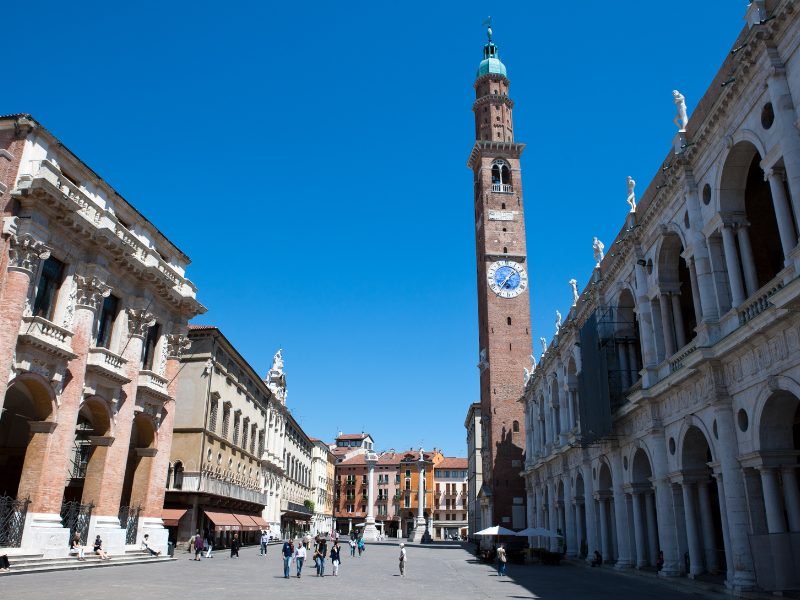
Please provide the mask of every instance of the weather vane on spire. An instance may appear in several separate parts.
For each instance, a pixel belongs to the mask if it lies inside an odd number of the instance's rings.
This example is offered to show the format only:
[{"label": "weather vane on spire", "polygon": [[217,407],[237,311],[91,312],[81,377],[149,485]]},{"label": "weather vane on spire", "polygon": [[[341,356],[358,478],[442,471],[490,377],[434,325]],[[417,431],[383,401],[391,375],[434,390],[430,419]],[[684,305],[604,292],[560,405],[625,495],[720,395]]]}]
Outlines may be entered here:
[{"label": "weather vane on spire", "polygon": [[487,27],[487,34],[489,42],[493,41],[492,40],[492,17],[488,16],[484,22],[482,24]]}]

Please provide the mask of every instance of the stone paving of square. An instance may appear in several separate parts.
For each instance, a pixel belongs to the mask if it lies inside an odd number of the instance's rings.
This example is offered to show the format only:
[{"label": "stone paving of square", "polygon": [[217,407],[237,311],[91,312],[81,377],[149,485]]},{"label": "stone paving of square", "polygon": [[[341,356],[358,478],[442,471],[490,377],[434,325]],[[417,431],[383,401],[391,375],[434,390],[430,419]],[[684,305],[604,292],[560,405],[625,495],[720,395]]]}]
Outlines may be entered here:
[{"label": "stone paving of square", "polygon": [[462,545],[407,546],[408,562],[406,577],[400,578],[398,568],[398,542],[370,544],[362,557],[351,557],[344,551],[339,577],[332,577],[330,561],[326,563],[326,577],[316,577],[313,563],[305,565],[300,580],[293,574],[289,580],[283,579],[280,546],[270,546],[267,558],[260,557],[257,547],[243,548],[238,559],[230,559],[228,550],[215,552],[212,559],[194,562],[188,553],[179,552],[175,562],[148,565],[78,570],[65,572],[10,576],[0,579],[0,596],[7,598],[46,598],[55,596],[62,600],[131,600],[197,597],[208,598],[229,598],[288,597],[319,597],[330,594],[342,597],[350,593],[372,599],[452,599],[465,600],[490,598],[595,599],[678,600],[701,597],[706,594],[679,590],[658,580],[620,575],[609,568],[593,569],[570,565],[555,567],[509,564],[507,577],[498,577],[494,566],[478,562]]}]

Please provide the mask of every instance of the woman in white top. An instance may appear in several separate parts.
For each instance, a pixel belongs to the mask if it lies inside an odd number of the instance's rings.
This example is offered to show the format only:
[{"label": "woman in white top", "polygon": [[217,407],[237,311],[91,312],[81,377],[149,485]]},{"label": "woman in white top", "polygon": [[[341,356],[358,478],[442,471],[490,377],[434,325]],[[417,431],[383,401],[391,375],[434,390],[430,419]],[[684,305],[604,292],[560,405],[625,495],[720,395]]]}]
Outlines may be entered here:
[{"label": "woman in white top", "polygon": [[306,547],[300,539],[296,546],[295,554],[295,558],[297,570],[297,577],[300,578],[303,565],[305,559],[307,555]]}]

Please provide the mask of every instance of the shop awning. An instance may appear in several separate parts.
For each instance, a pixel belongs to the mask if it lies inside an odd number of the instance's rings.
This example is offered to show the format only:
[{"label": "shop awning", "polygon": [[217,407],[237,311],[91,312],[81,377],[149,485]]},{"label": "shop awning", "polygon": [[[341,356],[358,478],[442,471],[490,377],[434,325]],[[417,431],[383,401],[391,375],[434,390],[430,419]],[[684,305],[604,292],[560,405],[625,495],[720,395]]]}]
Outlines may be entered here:
[{"label": "shop awning", "polygon": [[169,527],[173,527],[178,526],[178,522],[187,511],[189,509],[171,509],[164,508],[162,511],[162,519],[165,526]]},{"label": "shop awning", "polygon": [[262,529],[267,530],[269,530],[270,526],[261,516],[257,516],[251,515],[251,519]]},{"label": "shop awning", "polygon": [[261,530],[259,526],[250,516],[241,514],[234,513],[233,515],[241,525],[243,531],[256,531]]},{"label": "shop awning", "polygon": [[206,510],[204,511],[206,515],[214,524],[216,529],[222,531],[240,531],[242,526],[233,514],[225,512],[214,512]]}]

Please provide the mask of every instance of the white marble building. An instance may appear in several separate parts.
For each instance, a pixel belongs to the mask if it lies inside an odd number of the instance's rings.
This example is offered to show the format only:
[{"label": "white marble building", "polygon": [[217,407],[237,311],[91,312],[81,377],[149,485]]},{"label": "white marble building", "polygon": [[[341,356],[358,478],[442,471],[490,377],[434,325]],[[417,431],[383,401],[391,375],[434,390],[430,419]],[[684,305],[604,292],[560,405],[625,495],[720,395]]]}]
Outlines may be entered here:
[{"label": "white marble building", "polygon": [[783,590],[800,588],[800,493],[796,471],[800,449],[800,247],[800,138],[797,107],[800,100],[800,22],[795,1],[777,0],[749,4],[745,27],[703,98],[698,101],[687,124],[678,112],[675,146],[638,202],[628,195],[631,212],[607,256],[596,246],[598,266],[528,380],[525,388],[527,523],[563,531],[568,556],[598,551],[618,568],[655,566],[663,552],[662,576],[717,574],[733,589]]}]

